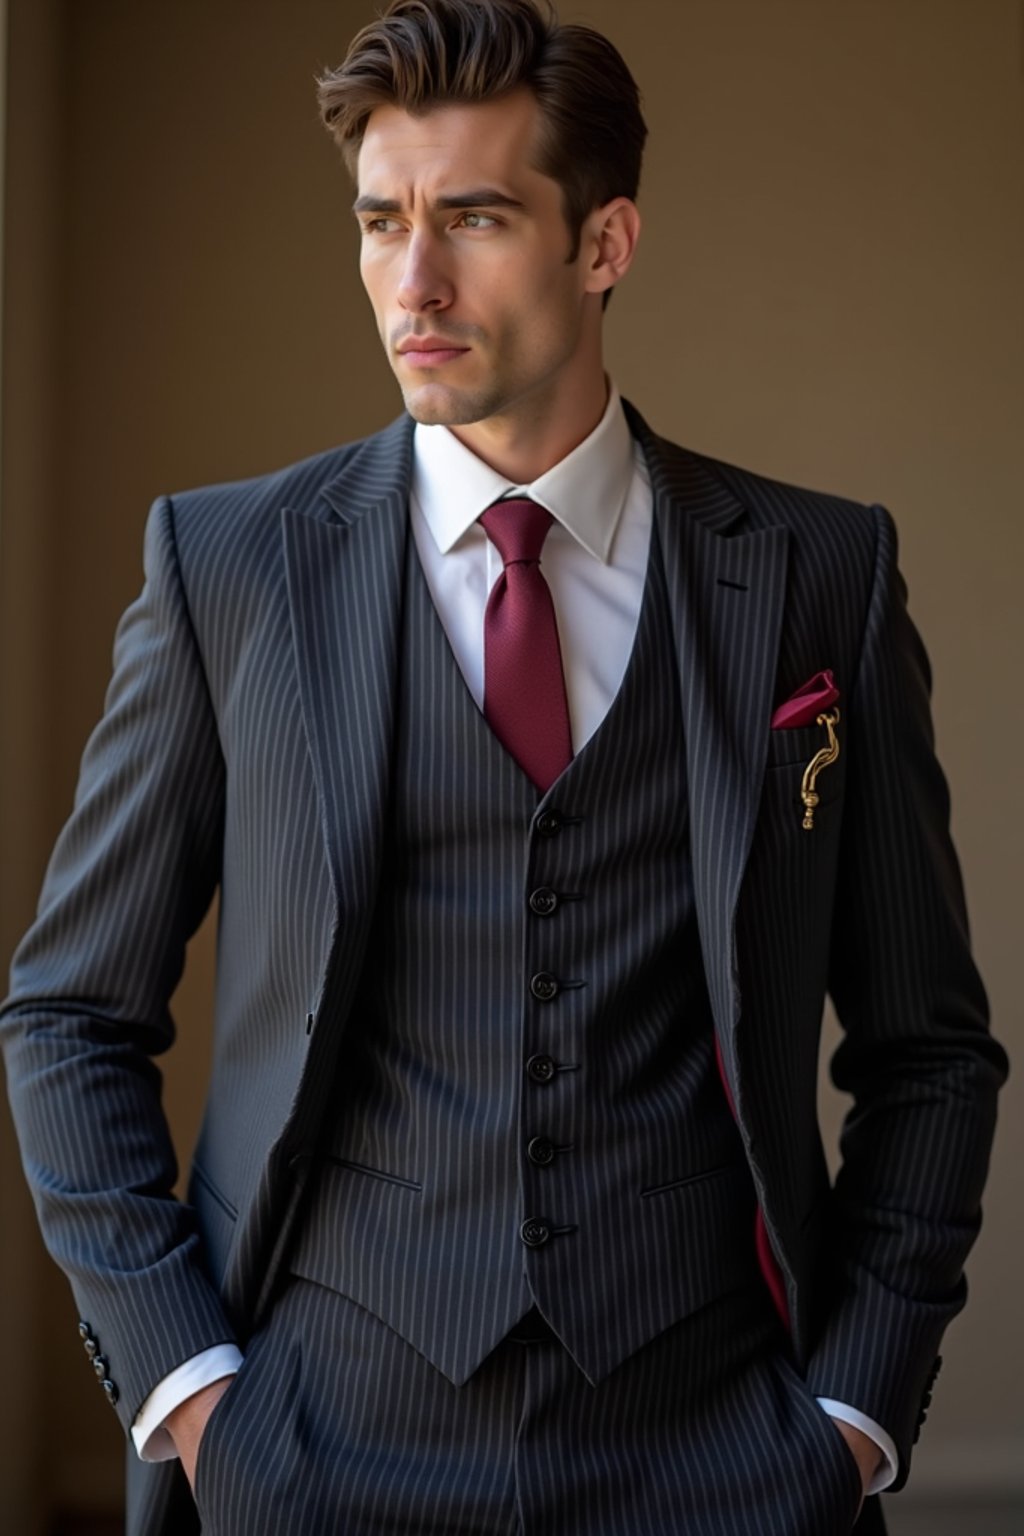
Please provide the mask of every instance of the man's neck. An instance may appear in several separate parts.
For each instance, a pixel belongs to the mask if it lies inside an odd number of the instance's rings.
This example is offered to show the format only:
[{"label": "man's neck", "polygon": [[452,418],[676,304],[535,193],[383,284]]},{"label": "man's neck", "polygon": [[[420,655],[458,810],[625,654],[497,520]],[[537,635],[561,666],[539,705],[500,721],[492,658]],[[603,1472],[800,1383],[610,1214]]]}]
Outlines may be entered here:
[{"label": "man's neck", "polygon": [[499,474],[515,484],[530,484],[563,460],[590,435],[601,421],[608,403],[609,384],[602,370],[591,389],[577,397],[568,411],[552,401],[538,401],[531,406],[464,426],[452,426],[449,430],[462,444]]}]

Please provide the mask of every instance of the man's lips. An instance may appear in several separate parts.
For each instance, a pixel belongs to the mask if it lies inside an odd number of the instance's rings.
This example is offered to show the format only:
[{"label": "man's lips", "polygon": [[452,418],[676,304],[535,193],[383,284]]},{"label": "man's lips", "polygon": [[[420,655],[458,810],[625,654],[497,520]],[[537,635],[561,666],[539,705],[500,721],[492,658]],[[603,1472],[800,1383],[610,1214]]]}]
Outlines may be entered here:
[{"label": "man's lips", "polygon": [[444,340],[429,338],[412,338],[401,346],[398,350],[404,361],[414,367],[428,367],[439,366],[465,355],[469,348],[454,346]]}]

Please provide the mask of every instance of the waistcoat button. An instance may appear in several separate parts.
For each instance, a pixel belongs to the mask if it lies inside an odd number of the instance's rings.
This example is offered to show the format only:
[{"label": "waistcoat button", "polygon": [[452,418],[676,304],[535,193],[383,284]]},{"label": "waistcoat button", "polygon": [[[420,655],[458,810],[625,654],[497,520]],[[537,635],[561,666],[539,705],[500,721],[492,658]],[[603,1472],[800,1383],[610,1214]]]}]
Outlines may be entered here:
[{"label": "waistcoat button", "polygon": [[549,838],[558,834],[562,828],[562,818],[556,810],[545,810],[536,818],[535,827],[537,833],[543,837]]},{"label": "waistcoat button", "polygon": [[542,1002],[552,1001],[558,994],[560,989],[558,981],[554,976],[546,972],[541,972],[532,977],[530,983],[530,990],[535,999]]},{"label": "waistcoat button", "polygon": [[558,905],[558,895],[551,889],[544,886],[533,891],[528,898],[528,903],[531,910],[535,915],[545,917],[551,915],[556,909]]},{"label": "waistcoat button", "polygon": [[534,1054],[528,1060],[526,1066],[527,1074],[531,1081],[538,1084],[546,1084],[552,1080],[556,1072],[556,1064],[551,1056],[544,1054]]},{"label": "waistcoat button", "polygon": [[551,1235],[549,1226],[541,1219],[531,1218],[523,1222],[520,1229],[520,1237],[525,1245],[532,1248],[540,1247],[547,1243]]},{"label": "waistcoat button", "polygon": [[538,1136],[532,1138],[527,1145],[527,1154],[531,1162],[538,1166],[548,1166],[553,1162],[556,1154],[554,1144],[548,1138]]}]

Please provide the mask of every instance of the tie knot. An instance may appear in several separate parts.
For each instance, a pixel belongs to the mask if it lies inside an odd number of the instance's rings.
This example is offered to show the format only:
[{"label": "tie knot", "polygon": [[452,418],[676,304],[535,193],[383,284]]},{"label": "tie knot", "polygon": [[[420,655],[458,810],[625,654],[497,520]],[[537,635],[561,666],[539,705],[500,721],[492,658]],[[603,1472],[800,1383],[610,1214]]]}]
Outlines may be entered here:
[{"label": "tie knot", "polygon": [[479,519],[489,538],[497,549],[505,565],[518,562],[539,562],[543,545],[553,519],[546,509],[530,499],[518,498],[498,501],[485,510]]}]

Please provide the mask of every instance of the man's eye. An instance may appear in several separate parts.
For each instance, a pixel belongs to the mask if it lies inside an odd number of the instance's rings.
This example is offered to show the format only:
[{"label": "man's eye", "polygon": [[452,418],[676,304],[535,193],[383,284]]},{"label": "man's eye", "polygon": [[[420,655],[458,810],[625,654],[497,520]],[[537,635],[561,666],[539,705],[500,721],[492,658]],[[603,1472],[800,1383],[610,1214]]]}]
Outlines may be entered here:
[{"label": "man's eye", "polygon": [[475,212],[465,212],[459,218],[464,227],[472,229],[481,229],[496,226],[498,222],[494,217]]},{"label": "man's eye", "polygon": [[369,234],[385,234],[393,232],[398,227],[396,220],[385,217],[380,217],[365,221],[363,225],[363,232]]}]

